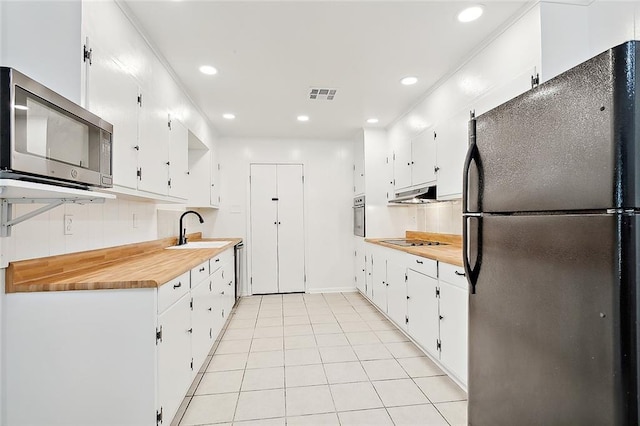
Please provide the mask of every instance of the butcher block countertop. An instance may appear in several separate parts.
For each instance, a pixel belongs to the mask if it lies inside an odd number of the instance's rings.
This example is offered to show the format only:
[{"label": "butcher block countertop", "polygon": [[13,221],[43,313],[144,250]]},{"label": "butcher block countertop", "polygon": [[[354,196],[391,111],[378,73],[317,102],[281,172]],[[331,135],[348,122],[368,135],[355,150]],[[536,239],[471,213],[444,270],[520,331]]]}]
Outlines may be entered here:
[{"label": "butcher block countertop", "polygon": [[383,242],[384,240],[398,239],[398,237],[394,238],[378,238],[374,239],[368,238],[364,241],[371,243],[398,250],[415,255],[435,260],[462,267],[463,266],[462,249],[462,237],[459,235],[421,232],[415,231],[407,231],[404,238],[409,239],[433,241],[439,241],[447,245],[427,246],[418,246],[404,247]]},{"label": "butcher block countertop", "polygon": [[176,244],[177,238],[170,238],[102,249],[14,262],[10,262],[6,272],[5,293],[80,290],[147,288],[155,288],[184,273],[242,241],[237,238],[200,239],[201,233],[189,235],[189,241],[231,241],[221,248],[210,248],[165,250],[165,248]]}]

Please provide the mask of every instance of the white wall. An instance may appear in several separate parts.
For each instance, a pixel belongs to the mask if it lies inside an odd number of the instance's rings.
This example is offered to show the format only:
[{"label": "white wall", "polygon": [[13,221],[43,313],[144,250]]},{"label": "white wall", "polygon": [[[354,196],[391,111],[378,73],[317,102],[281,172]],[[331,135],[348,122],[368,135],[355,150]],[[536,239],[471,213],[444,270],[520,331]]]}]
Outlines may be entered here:
[{"label": "white wall", "polygon": [[304,165],[305,183],[304,190],[305,218],[305,248],[307,287],[309,292],[334,291],[354,288],[353,279],[352,196],[352,176],[353,154],[352,144],[347,141],[250,139],[222,138],[219,142],[221,168],[221,195],[223,202],[219,211],[211,216],[214,221],[213,234],[217,237],[241,237],[246,239],[247,266],[249,278],[251,269],[249,221],[249,178],[250,163],[295,163]]}]

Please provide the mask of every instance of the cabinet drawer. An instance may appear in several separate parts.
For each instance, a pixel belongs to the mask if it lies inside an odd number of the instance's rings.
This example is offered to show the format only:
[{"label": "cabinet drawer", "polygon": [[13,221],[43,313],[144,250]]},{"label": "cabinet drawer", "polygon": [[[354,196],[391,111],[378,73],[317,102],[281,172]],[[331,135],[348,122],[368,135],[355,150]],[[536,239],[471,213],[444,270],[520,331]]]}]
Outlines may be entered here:
[{"label": "cabinet drawer", "polygon": [[440,262],[440,272],[439,276],[440,280],[444,281],[448,283],[466,290],[468,289],[468,283],[465,274],[464,268],[449,264]]},{"label": "cabinet drawer", "polygon": [[436,278],[438,277],[437,272],[437,261],[430,259],[418,256],[412,255],[408,255],[408,268],[429,276]]},{"label": "cabinet drawer", "polygon": [[218,269],[222,266],[228,263],[233,261],[234,252],[233,249],[228,249],[214,257],[209,260],[210,266],[210,273],[212,274]]},{"label": "cabinet drawer", "polygon": [[179,276],[162,285],[158,289],[158,313],[161,313],[182,297],[185,293],[189,292],[189,286],[190,280],[189,271]]},{"label": "cabinet drawer", "polygon": [[195,288],[199,283],[205,279],[210,275],[209,270],[209,263],[210,262],[206,261],[191,269],[191,288]]}]

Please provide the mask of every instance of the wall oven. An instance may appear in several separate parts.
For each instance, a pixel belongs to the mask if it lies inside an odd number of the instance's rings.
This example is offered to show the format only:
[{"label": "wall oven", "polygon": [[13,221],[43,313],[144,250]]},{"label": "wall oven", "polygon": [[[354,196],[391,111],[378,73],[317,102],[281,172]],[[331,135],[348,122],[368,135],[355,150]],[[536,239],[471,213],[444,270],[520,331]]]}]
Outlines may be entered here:
[{"label": "wall oven", "polygon": [[361,196],[354,199],[353,213],[354,227],[354,236],[366,237],[365,224],[365,196]]},{"label": "wall oven", "polygon": [[90,112],[15,70],[7,67],[0,67],[0,178],[20,179],[80,188],[112,186],[112,140],[113,126]]}]

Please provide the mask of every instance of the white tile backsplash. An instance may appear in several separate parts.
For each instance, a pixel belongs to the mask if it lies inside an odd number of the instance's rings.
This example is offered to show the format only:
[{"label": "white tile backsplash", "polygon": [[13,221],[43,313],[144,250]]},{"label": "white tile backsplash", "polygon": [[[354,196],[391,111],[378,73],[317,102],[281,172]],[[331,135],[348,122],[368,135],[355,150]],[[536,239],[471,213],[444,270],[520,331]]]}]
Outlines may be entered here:
[{"label": "white tile backsplash", "polygon": [[429,203],[418,206],[416,215],[417,221],[417,230],[427,232],[454,234],[462,234],[462,204],[461,200],[454,200],[445,202]]}]

